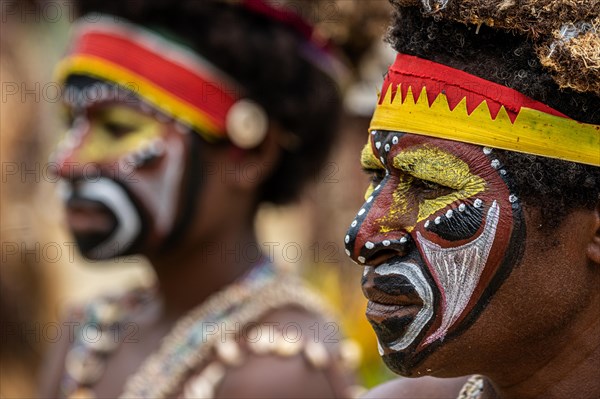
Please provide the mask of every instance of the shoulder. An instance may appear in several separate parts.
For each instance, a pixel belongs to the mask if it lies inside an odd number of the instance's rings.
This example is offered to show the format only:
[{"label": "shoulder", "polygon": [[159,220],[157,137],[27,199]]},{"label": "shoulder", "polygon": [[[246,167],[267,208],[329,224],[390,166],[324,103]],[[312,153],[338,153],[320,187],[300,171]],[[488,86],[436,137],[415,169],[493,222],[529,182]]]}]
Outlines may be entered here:
[{"label": "shoulder", "polygon": [[462,387],[467,381],[470,376],[453,378],[436,378],[432,377],[410,378],[399,378],[381,385],[368,392],[362,398],[373,399],[413,399],[417,398],[422,399],[453,399],[457,397]]},{"label": "shoulder", "polygon": [[183,396],[195,396],[210,385],[214,387],[213,396],[223,398],[326,398],[347,397],[346,389],[351,383],[349,368],[345,367],[341,360],[335,343],[331,345],[314,339],[315,323],[321,323],[320,319],[310,312],[293,306],[286,306],[269,312],[249,328],[241,330],[241,338],[221,340],[215,344],[215,356],[209,364],[193,375],[185,384]]}]

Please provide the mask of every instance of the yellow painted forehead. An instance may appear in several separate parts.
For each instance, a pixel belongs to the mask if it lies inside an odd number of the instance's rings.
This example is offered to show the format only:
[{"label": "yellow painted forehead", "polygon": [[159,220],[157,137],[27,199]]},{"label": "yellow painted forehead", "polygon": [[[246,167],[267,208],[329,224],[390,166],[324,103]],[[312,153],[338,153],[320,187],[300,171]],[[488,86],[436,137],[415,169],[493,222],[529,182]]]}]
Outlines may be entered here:
[{"label": "yellow painted forehead", "polygon": [[[77,151],[76,160],[83,162],[100,162],[120,158],[147,146],[151,142],[160,138],[163,130],[160,126],[164,125],[154,117],[146,114],[141,111],[126,105],[115,104],[100,107],[96,109],[90,109],[87,117],[89,125],[89,130],[83,143]],[[118,125],[125,128],[127,133],[119,137],[110,132],[110,124]]]},{"label": "yellow painted forehead", "polygon": [[361,160],[360,158],[361,166],[365,169],[370,170],[385,169],[384,165],[381,162],[373,152],[369,141],[363,148],[361,152]]},{"label": "yellow painted forehead", "polygon": [[475,177],[471,172],[468,164],[464,161],[456,156],[437,147],[429,146],[402,151],[395,156],[393,160],[393,165],[396,169],[407,173],[419,179],[438,183],[454,189],[461,189]]}]

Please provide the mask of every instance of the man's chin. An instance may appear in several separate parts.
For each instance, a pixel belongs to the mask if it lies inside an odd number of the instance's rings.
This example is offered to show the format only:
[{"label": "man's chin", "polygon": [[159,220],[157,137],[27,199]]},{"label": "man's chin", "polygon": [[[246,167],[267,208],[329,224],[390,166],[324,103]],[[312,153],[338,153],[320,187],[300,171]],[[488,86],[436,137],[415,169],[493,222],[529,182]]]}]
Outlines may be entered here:
[{"label": "man's chin", "polygon": [[117,243],[106,245],[110,235],[110,233],[78,233],[74,232],[73,235],[81,255],[88,260],[99,261],[113,259],[122,256],[129,255],[128,246]]},{"label": "man's chin", "polygon": [[380,355],[383,361],[390,370],[399,375],[407,377],[418,377],[426,375],[425,371],[427,367],[424,363],[437,345],[428,345],[424,348],[417,349],[422,341],[423,337],[419,337],[407,347],[403,349],[393,349],[394,345],[402,336],[396,336],[391,340],[389,335],[384,335],[376,330],[378,338]]},{"label": "man's chin", "polygon": [[382,359],[386,365],[392,372],[405,377],[416,377],[423,376],[423,374],[417,372],[418,364],[423,360],[422,356],[409,349],[401,352],[393,352],[382,356]]}]

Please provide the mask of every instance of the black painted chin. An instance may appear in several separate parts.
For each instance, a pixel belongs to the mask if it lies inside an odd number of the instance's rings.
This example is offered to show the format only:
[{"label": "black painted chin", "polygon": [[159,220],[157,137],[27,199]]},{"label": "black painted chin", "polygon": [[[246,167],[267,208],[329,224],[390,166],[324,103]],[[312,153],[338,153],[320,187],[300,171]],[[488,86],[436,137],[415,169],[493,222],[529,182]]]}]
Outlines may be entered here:
[{"label": "black painted chin", "polygon": [[417,376],[415,370],[418,362],[415,361],[414,353],[408,352],[402,351],[404,352],[395,352],[384,355],[382,359],[388,368],[393,372],[399,375],[406,377],[413,377]]},{"label": "black painted chin", "polygon": [[74,233],[73,235],[81,254],[88,260],[97,260],[104,259],[104,257],[96,255],[93,251],[94,249],[107,240],[110,234],[93,233],[87,234],[80,234]]},{"label": "black painted chin", "polygon": [[400,351],[392,351],[389,347],[403,336],[412,318],[408,317],[396,317],[388,319],[381,323],[376,323],[370,322],[378,338],[379,343],[386,353],[382,357],[383,361],[390,370],[397,374],[408,377],[412,376],[416,376],[415,369],[423,360],[429,352],[427,347],[424,351],[417,352],[417,347],[423,338],[423,332],[415,339],[413,343],[406,348]]},{"label": "black painted chin", "polygon": [[[94,212],[102,214],[108,220],[109,228],[104,230],[85,231],[75,230],[72,229],[72,234],[80,252],[85,258],[92,260],[103,258],[94,255],[93,250],[108,239],[118,227],[118,222],[117,218],[111,210],[102,202],[84,198],[75,193],[67,202],[67,209],[79,208],[79,214],[83,213],[92,212],[89,210],[90,204],[93,204]],[[82,206],[84,210],[81,210]]]},{"label": "black painted chin", "polygon": [[141,216],[141,211],[139,205],[133,200],[130,192],[127,188],[119,182],[112,180],[122,187],[142,222],[142,227],[132,242],[116,242],[113,244],[106,245],[113,237],[121,226],[118,217],[109,205],[105,204],[103,200],[92,199],[81,194],[77,188],[74,191],[66,203],[67,208],[67,212],[76,211],[81,215],[89,214],[102,215],[109,228],[90,228],[78,229],[72,226],[71,231],[80,252],[83,257],[89,260],[107,260],[138,253],[139,248],[144,239],[148,229],[144,219]]},{"label": "black painted chin", "polygon": [[402,338],[409,325],[413,320],[414,317],[406,316],[404,317],[391,317],[381,322],[376,322],[370,319],[369,321],[378,338],[379,342],[383,344],[390,343],[390,344]]}]

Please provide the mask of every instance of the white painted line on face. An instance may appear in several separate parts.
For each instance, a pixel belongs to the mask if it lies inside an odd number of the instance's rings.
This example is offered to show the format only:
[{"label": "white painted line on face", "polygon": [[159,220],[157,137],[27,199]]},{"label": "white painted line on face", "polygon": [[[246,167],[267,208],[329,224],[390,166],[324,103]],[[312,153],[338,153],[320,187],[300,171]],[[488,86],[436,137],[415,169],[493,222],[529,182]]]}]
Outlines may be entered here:
[{"label": "white painted line on face", "polygon": [[112,180],[104,177],[93,181],[84,181],[79,188],[79,194],[83,198],[100,202],[109,208],[115,216],[117,220],[117,227],[113,233],[104,241],[93,249],[91,253],[94,258],[100,259],[104,259],[116,256],[126,251],[138,235],[141,229],[141,221],[134,205],[125,191],[121,186]]},{"label": "white painted line on face", "polygon": [[459,318],[469,302],[484,269],[494,240],[499,219],[500,209],[495,200],[487,213],[483,234],[466,244],[458,247],[445,248],[427,239],[417,232],[417,239],[436,279],[439,283],[439,288],[445,299],[442,305],[442,318],[440,327],[424,341],[427,345],[438,339],[444,339],[447,332]]},{"label": "white painted line on face", "polygon": [[375,268],[375,273],[382,276],[397,275],[406,277],[413,286],[423,302],[423,306],[407,329],[402,337],[390,345],[390,349],[396,351],[400,351],[410,346],[425,326],[429,321],[433,315],[433,310],[434,298],[432,289],[420,268],[417,264],[406,262],[402,262],[395,264],[384,264]]}]

